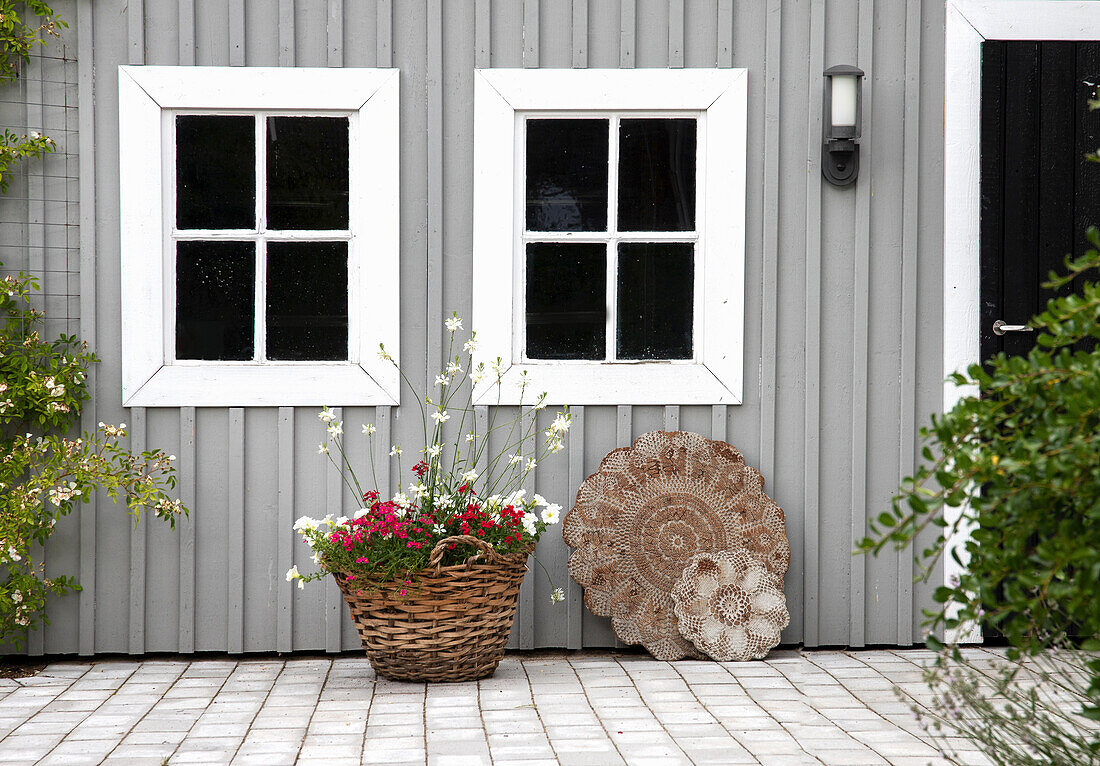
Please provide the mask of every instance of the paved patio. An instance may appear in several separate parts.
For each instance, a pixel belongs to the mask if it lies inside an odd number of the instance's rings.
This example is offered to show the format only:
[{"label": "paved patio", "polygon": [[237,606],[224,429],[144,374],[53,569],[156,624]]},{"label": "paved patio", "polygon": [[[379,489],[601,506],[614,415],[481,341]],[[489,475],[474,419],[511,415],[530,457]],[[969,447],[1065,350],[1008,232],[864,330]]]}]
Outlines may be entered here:
[{"label": "paved patio", "polygon": [[[646,655],[605,652],[516,654],[507,656],[493,678],[478,682],[433,685],[397,683],[375,678],[365,658],[351,656],[225,660],[185,659],[53,663],[35,677],[0,682],[0,764],[289,764],[335,766],[346,764],[514,765],[703,764],[890,764],[910,766],[941,763],[906,705],[895,697],[894,685],[918,700],[928,696],[919,669],[932,656],[926,651],[783,651],[775,651],[766,662],[657,662]],[[975,752],[965,760],[976,765],[988,762]]]}]

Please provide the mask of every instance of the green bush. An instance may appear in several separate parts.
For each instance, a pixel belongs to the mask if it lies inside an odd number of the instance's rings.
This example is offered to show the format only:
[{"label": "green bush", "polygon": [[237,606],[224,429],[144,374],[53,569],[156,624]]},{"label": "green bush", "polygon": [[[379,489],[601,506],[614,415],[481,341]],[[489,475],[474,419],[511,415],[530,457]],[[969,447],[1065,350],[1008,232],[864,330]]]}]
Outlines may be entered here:
[{"label": "green bush", "polygon": [[[984,677],[957,649],[930,638],[929,645],[941,653],[929,682],[940,691],[934,702],[936,721],[978,741],[997,763],[1045,763],[1044,748],[1063,746],[1066,752],[1091,754],[1089,759],[1065,762],[1096,763],[1100,749],[1100,728],[1089,724],[1100,719],[1100,580],[1100,347],[1100,287],[1089,279],[1100,266],[1100,235],[1094,227],[1086,234],[1092,247],[1079,259],[1066,258],[1066,274],[1052,274],[1044,287],[1056,291],[1077,280],[1080,292],[1053,298],[1031,323],[1037,332],[1037,345],[1025,356],[996,355],[986,363],[952,375],[950,379],[974,392],[922,430],[924,465],[903,483],[891,509],[871,524],[873,537],[859,543],[860,552],[877,552],[890,543],[903,549],[930,525],[941,528],[937,540],[920,554],[926,578],[946,554],[965,564],[962,577],[934,591],[941,608],[927,612],[929,626],[950,629],[982,624],[996,628],[1009,642],[1007,665]],[[1070,677],[1054,665],[1044,670],[1046,683],[1062,684],[1077,710],[1067,711],[1032,693],[1035,685],[1021,682],[1015,660],[1045,661],[1055,649],[1077,669]],[[962,554],[946,547],[948,535],[968,536]],[[950,524],[944,519],[945,508],[957,509]]]},{"label": "green bush", "polygon": [[0,452],[0,639],[20,647],[27,631],[46,619],[43,611],[48,593],[59,594],[80,589],[72,576],[46,577],[43,563],[35,559],[33,544],[44,545],[61,517],[71,512],[77,502],[87,502],[97,489],[104,489],[113,500],[123,496],[136,522],[141,511],[151,511],[174,527],[176,516],[187,511],[166,492],[176,484],[172,466],[173,457],[156,450],[133,455],[119,441],[126,436],[125,425],[100,424],[96,430],[73,438],[65,435],[77,424],[82,403],[88,399],[87,368],[97,360],[76,337],[64,335],[52,341],[43,340],[38,332],[45,316],[30,305],[37,282],[23,273],[0,280]]}]

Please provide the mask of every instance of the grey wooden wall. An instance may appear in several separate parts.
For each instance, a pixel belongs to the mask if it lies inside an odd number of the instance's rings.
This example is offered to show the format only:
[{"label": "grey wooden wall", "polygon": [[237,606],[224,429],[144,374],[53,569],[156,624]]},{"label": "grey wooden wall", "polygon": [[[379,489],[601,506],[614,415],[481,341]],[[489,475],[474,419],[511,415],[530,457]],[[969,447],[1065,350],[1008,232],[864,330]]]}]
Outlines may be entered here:
[{"label": "grey wooden wall", "polygon": [[[334,586],[292,590],[282,573],[309,556],[289,531],[293,518],[357,508],[315,448],[323,432],[312,408],[122,409],[120,376],[117,83],[118,64],[397,67],[401,70],[401,336],[403,364],[421,384],[442,360],[445,315],[470,316],[473,69],[486,67],[746,67],[750,76],[745,404],[726,407],[577,407],[568,450],[541,465],[530,487],[568,507],[578,485],[608,451],[654,428],[691,430],[733,442],[766,477],[768,490],[785,510],[794,559],[785,584],[792,620],[783,640],[814,645],[908,644],[920,638],[920,610],[934,585],[913,584],[912,557],[888,552],[872,560],[849,555],[868,518],[879,514],[916,457],[916,429],[941,402],[943,4],[935,0],[288,0],[64,0],[69,51],[77,50],[79,131],[66,139],[80,179],[64,189],[79,219],[79,255],[64,267],[79,303],[80,330],[104,360],[94,376],[95,398],[84,421],[126,421],[134,448],[160,447],[179,456],[180,494],[193,513],[176,534],[156,522],[133,527],[123,510],[101,497],[63,524],[46,550],[50,570],[77,572],[85,591],[52,604],[50,628],[31,638],[30,653],[351,650],[359,644]],[[853,189],[835,190],[820,178],[821,71],[836,63],[855,63],[865,70],[862,177]],[[539,573],[525,582],[512,647],[615,646],[608,623],[587,613],[572,582],[564,605],[550,606],[548,581]],[[401,408],[346,408],[341,414],[352,424],[375,421],[385,442],[415,443],[419,427]],[[555,532],[537,551],[558,585],[567,584],[566,547]],[[28,267],[47,270],[41,227],[20,229]],[[23,192],[0,204],[35,223],[34,169]],[[349,426],[351,452],[365,460],[367,446]]]}]

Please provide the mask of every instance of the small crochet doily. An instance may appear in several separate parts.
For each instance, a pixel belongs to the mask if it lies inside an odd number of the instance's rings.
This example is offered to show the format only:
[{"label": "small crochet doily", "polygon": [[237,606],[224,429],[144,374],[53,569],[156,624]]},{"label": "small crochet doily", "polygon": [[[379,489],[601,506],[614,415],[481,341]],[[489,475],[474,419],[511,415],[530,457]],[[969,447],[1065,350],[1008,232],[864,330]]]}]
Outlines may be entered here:
[{"label": "small crochet doily", "polygon": [[781,579],[791,560],[783,512],[763,491],[764,480],[758,471],[746,465],[740,453],[725,442],[711,441],[695,433],[654,431],[639,437],[630,448],[615,449],[605,457],[596,473],[586,479],[578,491],[576,503],[564,519],[563,534],[566,542],[575,549],[569,560],[570,575],[585,588],[585,605],[596,615],[610,617],[615,634],[625,643],[642,644],[657,659],[672,660],[701,654],[678,630],[670,592],[694,554],[741,548]]},{"label": "small crochet doily", "polygon": [[701,652],[719,661],[761,659],[779,643],[781,632],[790,622],[781,580],[744,550],[699,554],[693,557],[671,592],[679,630]]}]

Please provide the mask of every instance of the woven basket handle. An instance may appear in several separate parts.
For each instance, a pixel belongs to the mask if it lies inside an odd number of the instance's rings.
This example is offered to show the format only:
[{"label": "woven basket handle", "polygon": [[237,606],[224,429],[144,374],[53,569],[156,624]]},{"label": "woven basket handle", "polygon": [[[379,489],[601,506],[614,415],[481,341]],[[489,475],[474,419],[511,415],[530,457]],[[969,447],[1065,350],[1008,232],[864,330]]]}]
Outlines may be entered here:
[{"label": "woven basket handle", "polygon": [[493,563],[503,558],[489,543],[477,537],[466,535],[459,535],[444,538],[437,542],[432,551],[428,563],[428,567],[438,569],[447,546],[454,543],[471,545],[477,548],[479,552],[468,558],[465,563],[470,565],[476,560],[484,556],[489,562]]}]

